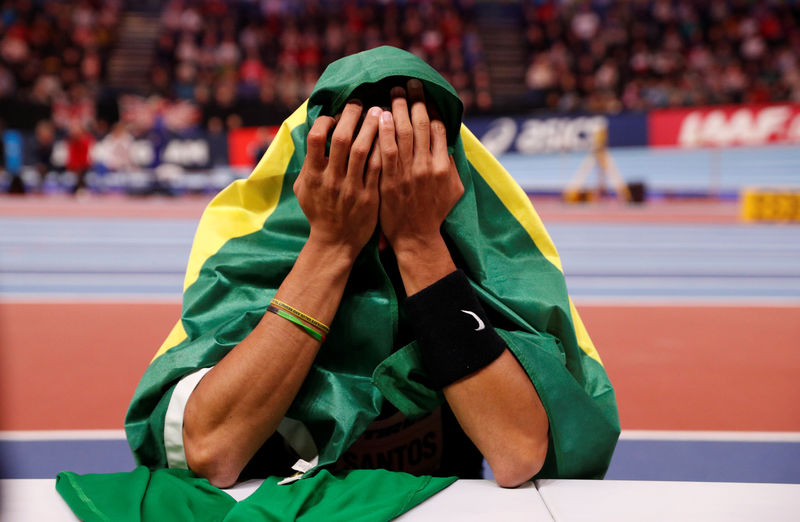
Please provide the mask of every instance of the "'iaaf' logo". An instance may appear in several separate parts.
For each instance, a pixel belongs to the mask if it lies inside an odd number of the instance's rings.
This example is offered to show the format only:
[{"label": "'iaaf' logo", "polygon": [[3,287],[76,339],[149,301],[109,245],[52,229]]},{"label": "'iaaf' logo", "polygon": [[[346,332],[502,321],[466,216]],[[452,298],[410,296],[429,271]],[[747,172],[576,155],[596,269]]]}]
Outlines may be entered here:
[{"label": "'iaaf' logo", "polygon": [[800,142],[800,111],[788,106],[773,106],[759,109],[753,108],[743,108],[732,110],[717,109],[709,111],[695,111],[688,114],[684,119],[681,125],[677,144],[687,147],[700,146],[755,145],[770,143]]}]

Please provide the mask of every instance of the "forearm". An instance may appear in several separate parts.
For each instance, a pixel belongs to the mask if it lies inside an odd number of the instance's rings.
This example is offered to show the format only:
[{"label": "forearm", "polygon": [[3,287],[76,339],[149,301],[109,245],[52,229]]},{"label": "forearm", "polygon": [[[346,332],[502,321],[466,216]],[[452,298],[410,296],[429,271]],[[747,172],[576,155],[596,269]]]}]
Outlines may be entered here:
[{"label": "forearm", "polygon": [[528,376],[510,351],[506,349],[501,356],[484,368],[444,388],[444,395],[463,430],[487,460],[498,484],[504,487],[515,487],[532,478],[542,467],[547,453],[548,441],[548,419],[538,395]]},{"label": "forearm", "polygon": [[[535,475],[544,463],[548,441],[548,420],[536,390],[524,370],[507,348],[502,350],[502,354],[481,369],[445,386],[444,393],[462,428],[488,461],[499,485],[507,487],[514,487]],[[452,273],[456,268],[443,240],[440,235],[423,245],[416,244],[411,248],[397,251],[398,264],[408,295],[414,294]]]},{"label": "forearm", "polygon": [[[272,313],[266,313],[254,330],[216,365],[201,381],[190,397],[185,410],[183,435],[187,461],[192,470],[219,486],[228,486],[234,482],[245,465],[277,427],[297,393],[320,347],[320,343],[293,323]],[[329,325],[338,307],[352,264],[352,254],[309,239],[275,297]]]}]

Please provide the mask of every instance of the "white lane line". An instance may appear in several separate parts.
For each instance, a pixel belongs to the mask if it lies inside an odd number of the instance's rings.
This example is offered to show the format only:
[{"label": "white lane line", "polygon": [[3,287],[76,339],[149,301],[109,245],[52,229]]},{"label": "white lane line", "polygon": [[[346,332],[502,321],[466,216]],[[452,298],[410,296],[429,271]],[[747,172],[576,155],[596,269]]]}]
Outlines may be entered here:
[{"label": "white lane line", "polygon": [[[771,296],[737,297],[700,296],[696,297],[676,296],[583,296],[573,293],[572,298],[576,306],[595,307],[616,307],[633,306],[656,307],[699,307],[742,308],[740,307],[789,308],[800,307],[800,297],[777,297]],[[0,303],[45,304],[96,303],[127,304],[170,304],[182,302],[182,296],[173,292],[133,293],[110,292],[106,293],[78,292],[0,292]]]},{"label": "white lane line", "polygon": [[693,307],[697,306],[729,308],[746,307],[762,307],[766,308],[775,307],[789,308],[800,307],[800,298],[794,297],[721,297],[651,296],[633,297],[629,296],[617,297],[610,297],[598,296],[596,297],[572,297],[576,306],[607,307],[632,306],[663,307]]},{"label": "white lane line", "polygon": [[125,430],[26,430],[24,431],[0,431],[0,441],[36,441],[59,440],[125,440]]},{"label": "white lane line", "polygon": [[11,304],[15,303],[26,304],[70,304],[81,303],[126,304],[180,304],[183,296],[172,293],[144,293],[140,294],[118,293],[66,293],[0,293],[0,303]]}]

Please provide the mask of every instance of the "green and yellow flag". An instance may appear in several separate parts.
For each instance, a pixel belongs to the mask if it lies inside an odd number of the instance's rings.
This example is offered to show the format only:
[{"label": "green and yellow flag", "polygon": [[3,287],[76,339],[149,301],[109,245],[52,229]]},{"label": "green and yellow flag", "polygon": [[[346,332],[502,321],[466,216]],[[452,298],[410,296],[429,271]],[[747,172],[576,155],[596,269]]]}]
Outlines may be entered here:
[{"label": "green and yellow flag", "polygon": [[[355,91],[368,107],[370,96],[389,92],[385,86],[401,78],[418,77],[424,84],[427,100],[437,107],[447,128],[449,144],[466,191],[442,227],[457,265],[465,271],[485,308],[506,319],[507,328],[497,330],[531,378],[546,409],[550,424],[550,451],[539,477],[601,478],[606,471],[620,430],[613,389],[596,351],[567,293],[559,257],[527,195],[461,122],[463,107],[453,88],[429,66],[409,53],[386,46],[338,60],[327,68],[307,102],[283,123],[274,141],[249,178],[235,182],[215,198],[202,215],[185,275],[182,315],[142,377],[126,417],[126,433],[137,462],[154,469],[167,467],[164,445],[164,417],[173,390],[179,379],[200,368],[214,366],[256,326],[308,237],[309,226],[291,188],[304,162],[307,132],[318,115],[337,113]],[[399,304],[378,254],[377,239],[373,238],[358,258],[328,337],[287,415],[307,426],[319,451],[319,466],[334,463],[378,415],[385,399],[411,418],[423,416],[442,403],[442,395],[408,376],[423,371],[415,342],[395,351]]]}]

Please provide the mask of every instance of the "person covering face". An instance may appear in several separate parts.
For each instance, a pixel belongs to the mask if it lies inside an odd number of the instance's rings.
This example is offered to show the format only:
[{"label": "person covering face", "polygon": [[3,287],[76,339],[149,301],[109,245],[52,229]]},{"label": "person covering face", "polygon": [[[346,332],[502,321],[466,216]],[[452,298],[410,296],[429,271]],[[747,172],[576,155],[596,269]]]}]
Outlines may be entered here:
[{"label": "person covering face", "polygon": [[145,372],[126,416],[127,437],[137,461],[152,468],[187,467],[221,488],[248,474],[312,474],[321,468],[385,467],[421,474],[472,475],[485,457],[499,485],[513,487],[534,477],[599,478],[605,473],[620,430],[614,393],[600,359],[566,291],[559,257],[527,196],[461,122],[462,105],[451,85],[422,61],[399,49],[383,47],[334,61],[323,74],[308,101],[288,119],[250,177],[232,184],[213,200],[202,216],[187,269],[181,317]]}]

